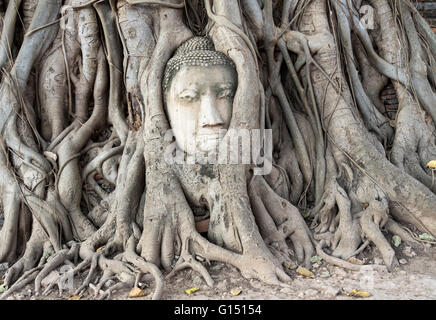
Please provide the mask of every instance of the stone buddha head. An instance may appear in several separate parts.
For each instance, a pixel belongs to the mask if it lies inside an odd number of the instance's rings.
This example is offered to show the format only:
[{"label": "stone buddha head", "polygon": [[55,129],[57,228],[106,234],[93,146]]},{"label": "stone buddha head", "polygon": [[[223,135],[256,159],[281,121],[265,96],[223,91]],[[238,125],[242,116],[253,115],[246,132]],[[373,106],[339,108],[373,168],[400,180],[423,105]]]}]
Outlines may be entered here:
[{"label": "stone buddha head", "polygon": [[200,152],[214,152],[230,124],[232,113],[233,98],[237,87],[237,74],[233,62],[223,53],[215,50],[213,42],[208,37],[195,37],[188,40],[181,45],[167,64],[162,85],[167,116],[175,137],[178,148],[191,155]]}]

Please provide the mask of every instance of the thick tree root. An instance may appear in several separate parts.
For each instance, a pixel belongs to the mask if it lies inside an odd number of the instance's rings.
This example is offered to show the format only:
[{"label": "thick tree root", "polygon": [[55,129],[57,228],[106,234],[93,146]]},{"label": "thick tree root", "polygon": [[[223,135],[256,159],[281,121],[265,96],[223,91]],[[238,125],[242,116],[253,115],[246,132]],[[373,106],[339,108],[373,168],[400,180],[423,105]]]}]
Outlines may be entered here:
[{"label": "thick tree root", "polygon": [[[150,273],[153,277],[155,282],[155,290],[152,296],[152,300],[157,300],[161,297],[163,290],[163,277],[161,272],[157,266],[145,261],[144,259],[137,255],[135,251],[136,243],[134,236],[132,235],[128,241],[126,249],[123,256],[126,261],[136,266],[140,270],[142,274]],[[135,280],[135,285],[137,282]]]},{"label": "thick tree root", "polygon": [[4,300],[12,294],[17,291],[21,289],[34,280],[35,280],[39,272],[43,267],[44,266],[38,266],[24,273],[9,289],[0,296],[0,300]]},{"label": "thick tree root", "polygon": [[68,260],[75,258],[77,259],[78,255],[79,246],[77,243],[73,243],[70,249],[64,249],[59,251],[52,257],[48,261],[44,266],[40,273],[37,276],[35,280],[35,294],[37,297],[40,293],[41,285],[41,281],[52,271],[56,268],[64,263]]},{"label": "thick tree root", "polygon": [[[151,299],[162,298],[165,281],[187,267],[200,274],[210,288],[215,284],[207,269],[210,260],[234,265],[245,278],[255,278],[272,285],[286,286],[290,279],[283,267],[292,260],[308,268],[315,252],[327,262],[356,272],[366,267],[347,262],[373,243],[380,252],[385,265],[372,267],[391,270],[399,263],[384,231],[394,234],[411,243],[420,242],[413,232],[401,226],[401,221],[436,236],[436,187],[434,173],[426,164],[436,157],[434,91],[435,38],[428,26],[402,1],[370,0],[383,24],[368,33],[357,21],[357,10],[363,1],[355,1],[356,8],[349,8],[346,0],[283,1],[279,2],[207,0],[180,4],[173,1],[106,1],[69,0],[65,2],[73,15],[60,12],[62,0],[23,1],[24,27],[23,39],[15,35],[19,1],[9,1],[0,39],[0,67],[4,68],[0,86],[0,206],[6,220],[0,234],[0,262],[11,262],[3,283],[10,288],[0,296],[4,300],[33,282],[35,295],[49,294],[57,285],[60,297],[66,293],[82,296],[91,288],[93,297],[106,300],[117,290],[138,286],[138,282],[155,282]],[[164,140],[169,126],[161,84],[166,64],[175,50],[195,33],[209,34],[216,48],[235,62],[238,86],[232,101],[232,115],[229,129],[273,129],[273,171],[267,176],[256,175],[257,165],[169,164],[163,155],[172,142]],[[388,81],[393,82],[400,105],[395,121],[389,121],[378,94]],[[207,239],[196,231],[194,213],[206,213],[210,218]],[[299,210],[309,211],[312,222],[310,230]],[[85,279],[70,293],[72,279],[86,275]]]},{"label": "thick tree root", "polygon": [[186,268],[191,268],[195,271],[199,273],[203,278],[209,287],[213,288],[214,282],[207,270],[200,262],[196,260],[194,256],[190,252],[190,238],[182,241],[181,254],[172,270],[167,276],[168,280],[175,275],[175,273]]},{"label": "thick tree root", "polygon": [[296,208],[290,204],[287,200],[281,198],[276,194],[262,177],[258,176],[254,176],[251,181],[248,188],[250,198],[257,223],[264,238],[265,243],[269,244],[275,242],[281,243],[282,248],[285,245],[284,240],[289,237],[292,241],[298,262],[302,263],[307,267],[311,267],[310,259],[313,255],[314,251],[310,236],[310,232],[303,218]]},{"label": "thick tree root", "polygon": [[[323,250],[323,248],[326,244],[325,240],[321,240],[317,245],[316,247],[316,251],[318,255],[328,263],[334,265],[338,266],[342,268],[351,270],[355,271],[359,271],[363,270],[369,266],[361,265],[359,265],[351,263],[339,258],[326,254]],[[382,271],[386,270],[386,266],[382,265],[371,265],[370,267],[376,269],[374,270],[378,270]]]}]

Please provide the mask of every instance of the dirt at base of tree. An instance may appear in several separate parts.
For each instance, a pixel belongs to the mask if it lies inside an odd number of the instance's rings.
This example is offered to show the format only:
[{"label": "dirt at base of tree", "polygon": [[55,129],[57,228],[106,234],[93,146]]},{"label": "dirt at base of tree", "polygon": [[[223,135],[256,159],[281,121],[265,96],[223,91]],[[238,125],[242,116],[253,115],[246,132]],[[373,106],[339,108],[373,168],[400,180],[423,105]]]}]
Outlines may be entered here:
[{"label": "dirt at base of tree", "polygon": [[[407,246],[407,242],[436,244],[436,187],[435,181],[436,137],[436,36],[410,1],[291,0],[261,1],[191,0],[134,1],[58,0],[19,0],[0,3],[0,132],[0,211],[4,211],[4,226],[0,231],[0,299],[36,299],[49,292],[47,299],[87,299],[98,298],[127,299],[132,286],[145,299],[170,299],[351,298],[349,293],[364,290],[371,298],[426,298],[436,290],[426,270],[435,270],[432,246]],[[207,238],[203,237],[196,216],[199,206],[209,213]],[[294,263],[310,268],[310,279],[298,275]],[[69,291],[56,297],[58,281],[67,280]],[[364,267],[348,260],[357,255]],[[379,297],[378,287],[393,295]],[[199,288],[187,297],[185,289]],[[381,93],[390,86],[391,90],[381,100]]]},{"label": "dirt at base of tree", "polygon": [[[412,248],[402,243],[396,250],[396,254],[403,263],[392,272],[374,271],[350,271],[328,264],[323,261],[314,264],[311,270],[314,274],[314,278],[306,278],[292,270],[289,273],[293,280],[289,287],[282,287],[267,285],[257,280],[249,280],[242,278],[236,268],[220,263],[212,263],[208,269],[215,283],[215,288],[209,288],[198,274],[189,269],[180,272],[170,280],[166,280],[164,293],[161,298],[165,300],[214,300],[218,299],[229,300],[349,300],[357,299],[374,300],[411,300],[436,299],[436,247],[429,247],[423,246]],[[72,295],[73,289],[71,293],[65,292],[60,298],[56,290],[47,296],[34,297],[33,292],[33,285],[28,285],[23,289],[7,299],[10,300],[66,300]],[[366,261],[368,265],[381,262],[377,250],[370,248],[360,256],[373,255],[373,259]],[[110,298],[114,300],[127,300],[130,289],[123,289],[113,293]],[[346,295],[354,289],[370,292],[371,296],[366,298],[353,297]],[[134,300],[149,300],[152,293],[153,283],[150,283],[150,288],[143,284],[144,296]],[[82,296],[80,300],[93,300],[93,294],[91,289]],[[74,282],[76,288],[81,284],[88,272],[84,272]],[[189,295],[184,292],[190,288],[199,288],[196,292]],[[4,273],[4,265],[0,265],[0,279]],[[233,295],[234,290],[241,291],[237,296]]]}]

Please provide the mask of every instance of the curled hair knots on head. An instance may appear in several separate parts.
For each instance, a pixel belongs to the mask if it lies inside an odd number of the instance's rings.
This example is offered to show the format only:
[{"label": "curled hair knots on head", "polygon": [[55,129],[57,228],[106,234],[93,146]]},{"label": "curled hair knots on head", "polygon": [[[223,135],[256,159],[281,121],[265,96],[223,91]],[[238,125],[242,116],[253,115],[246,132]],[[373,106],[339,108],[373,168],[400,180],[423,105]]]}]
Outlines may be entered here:
[{"label": "curled hair knots on head", "polygon": [[205,67],[218,65],[229,66],[235,69],[235,66],[232,60],[223,53],[215,50],[214,44],[210,38],[206,37],[193,37],[180,45],[175,52],[174,56],[169,60],[166,66],[162,86],[164,92],[169,88],[171,81],[182,66],[203,66]]}]

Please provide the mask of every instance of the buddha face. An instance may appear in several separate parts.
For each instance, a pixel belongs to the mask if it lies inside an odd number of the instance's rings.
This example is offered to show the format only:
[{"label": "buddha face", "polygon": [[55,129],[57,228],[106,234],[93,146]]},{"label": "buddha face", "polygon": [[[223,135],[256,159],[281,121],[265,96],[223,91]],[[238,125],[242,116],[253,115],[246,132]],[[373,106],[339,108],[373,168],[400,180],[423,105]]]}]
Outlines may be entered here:
[{"label": "buddha face", "polygon": [[176,74],[172,80],[170,87],[166,90],[166,106],[168,118],[175,137],[178,147],[189,154],[212,152],[216,150],[218,144],[224,136],[226,128],[227,130],[231,121],[233,99],[237,85],[237,78],[235,70],[229,66],[220,65],[206,67],[202,66],[183,66]]}]

